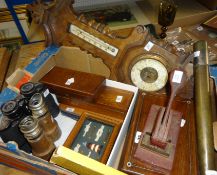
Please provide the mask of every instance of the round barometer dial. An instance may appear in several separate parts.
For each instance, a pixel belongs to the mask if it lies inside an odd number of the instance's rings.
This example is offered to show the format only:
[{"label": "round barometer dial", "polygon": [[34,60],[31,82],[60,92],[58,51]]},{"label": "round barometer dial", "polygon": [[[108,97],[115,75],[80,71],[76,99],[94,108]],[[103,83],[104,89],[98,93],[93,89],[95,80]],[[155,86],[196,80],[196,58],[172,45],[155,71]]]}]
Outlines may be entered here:
[{"label": "round barometer dial", "polygon": [[168,73],[166,67],[160,61],[153,59],[141,59],[133,65],[131,70],[130,72],[131,80],[135,86],[136,85],[139,89],[150,92],[153,91],[157,91],[161,89],[165,86],[168,79]]}]

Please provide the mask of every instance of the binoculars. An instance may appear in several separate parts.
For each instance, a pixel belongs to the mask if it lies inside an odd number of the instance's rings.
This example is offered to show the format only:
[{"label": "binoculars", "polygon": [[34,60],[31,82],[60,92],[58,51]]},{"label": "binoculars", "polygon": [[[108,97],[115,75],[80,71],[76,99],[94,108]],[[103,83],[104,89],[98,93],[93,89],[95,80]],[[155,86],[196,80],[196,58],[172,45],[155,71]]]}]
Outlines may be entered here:
[{"label": "binoculars", "polygon": [[3,114],[3,116],[0,121],[0,136],[4,142],[15,141],[18,145],[19,149],[23,150],[29,153],[31,152],[35,155],[42,158],[47,160],[51,155],[55,147],[53,142],[60,137],[61,133],[60,129],[57,123],[53,118],[57,116],[60,111],[58,106],[53,97],[49,92],[49,90],[45,88],[43,84],[29,82],[22,85],[20,89],[20,94],[16,98],[5,103],[1,106],[1,110]]},{"label": "binoculars", "polygon": [[20,122],[23,118],[31,113],[26,107],[26,103],[25,99],[21,98],[18,101],[17,99],[11,100],[2,105],[1,110],[3,114],[3,117],[1,118],[0,127],[0,135],[3,141],[6,142],[11,141],[15,141],[18,145],[19,149],[23,150],[29,153],[31,152],[31,150],[30,146],[19,129],[19,124]]}]

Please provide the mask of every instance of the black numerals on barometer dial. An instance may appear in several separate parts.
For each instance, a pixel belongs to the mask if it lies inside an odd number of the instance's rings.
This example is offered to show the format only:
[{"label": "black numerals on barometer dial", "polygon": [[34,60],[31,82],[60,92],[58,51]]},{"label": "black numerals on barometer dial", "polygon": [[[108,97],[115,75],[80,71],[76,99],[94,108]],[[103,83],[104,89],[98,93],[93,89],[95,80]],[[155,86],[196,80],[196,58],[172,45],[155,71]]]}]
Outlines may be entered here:
[{"label": "black numerals on barometer dial", "polygon": [[153,59],[142,59],[138,61],[132,66],[130,73],[132,83],[135,85],[140,89],[145,91],[150,92],[157,91],[161,89],[165,86],[168,79],[168,73],[166,67],[160,61]]}]

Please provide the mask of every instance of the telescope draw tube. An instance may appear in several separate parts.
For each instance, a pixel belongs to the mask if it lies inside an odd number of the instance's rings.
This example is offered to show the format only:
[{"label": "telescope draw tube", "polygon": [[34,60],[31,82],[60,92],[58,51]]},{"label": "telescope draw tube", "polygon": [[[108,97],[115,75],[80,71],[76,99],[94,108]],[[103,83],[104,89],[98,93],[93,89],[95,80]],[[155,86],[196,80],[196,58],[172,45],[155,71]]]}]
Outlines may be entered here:
[{"label": "telescope draw tube", "polygon": [[209,75],[208,56],[208,52],[207,45],[206,41],[197,41],[194,45],[194,77],[195,81],[194,85],[195,93],[195,98],[196,120],[197,142],[198,157],[200,173],[201,175],[205,175],[206,174],[206,170],[215,170],[214,144],[212,120],[213,120],[212,114],[211,99],[210,88]]}]

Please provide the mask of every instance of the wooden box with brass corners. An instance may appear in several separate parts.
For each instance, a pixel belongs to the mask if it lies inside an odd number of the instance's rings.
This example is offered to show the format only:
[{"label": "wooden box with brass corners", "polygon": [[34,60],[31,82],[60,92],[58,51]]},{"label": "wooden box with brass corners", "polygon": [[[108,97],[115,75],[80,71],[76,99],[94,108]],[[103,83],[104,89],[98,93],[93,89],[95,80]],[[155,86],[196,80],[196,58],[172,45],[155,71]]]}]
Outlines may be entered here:
[{"label": "wooden box with brass corners", "polygon": [[155,164],[154,161],[151,163],[146,161],[147,155],[143,155],[143,150],[149,149],[151,155],[153,151],[160,157],[166,160],[169,156],[166,153],[170,154],[170,149],[164,152],[160,152],[160,149],[150,149],[145,145],[143,134],[146,122],[152,105],[166,106],[168,102],[168,97],[164,95],[149,94],[141,93],[138,98],[131,123],[124,147],[121,160],[119,165],[119,169],[129,174],[145,174],[149,175],[164,174],[170,174],[185,175],[198,174],[197,161],[196,148],[195,137],[196,133],[195,129],[194,110],[192,102],[182,98],[176,97],[172,105],[172,109],[182,113],[182,121],[179,130],[179,134],[176,147],[172,168],[169,172],[168,169],[162,168],[158,166],[160,164]]},{"label": "wooden box with brass corners", "polygon": [[106,163],[111,151],[120,128],[123,121],[119,119],[115,119],[114,116],[104,115],[98,113],[88,112],[83,112],[78,121],[64,144],[64,146],[65,146],[75,151],[94,159],[99,161],[103,163]]},{"label": "wooden box with brass corners", "polygon": [[[71,5],[75,2],[72,0],[57,0],[46,3],[39,1],[29,6],[31,12],[34,20],[40,24],[42,23],[47,37],[46,40],[47,45],[55,44],[56,45],[77,46],[93,55],[93,56],[101,58],[105,64],[110,70],[110,79],[126,83],[135,85],[141,89],[148,92],[155,92],[165,87],[167,81],[168,73],[173,69],[179,66],[181,61],[175,52],[173,47],[167,44],[162,44],[158,45],[158,41],[154,40],[147,30],[144,26],[138,26],[132,29],[128,36],[122,36],[110,31],[106,25],[98,23],[93,20],[87,20],[84,15],[77,15]],[[165,43],[162,40],[161,43]]]}]

